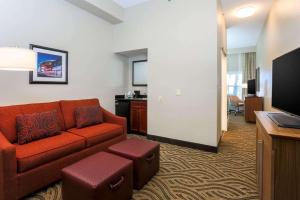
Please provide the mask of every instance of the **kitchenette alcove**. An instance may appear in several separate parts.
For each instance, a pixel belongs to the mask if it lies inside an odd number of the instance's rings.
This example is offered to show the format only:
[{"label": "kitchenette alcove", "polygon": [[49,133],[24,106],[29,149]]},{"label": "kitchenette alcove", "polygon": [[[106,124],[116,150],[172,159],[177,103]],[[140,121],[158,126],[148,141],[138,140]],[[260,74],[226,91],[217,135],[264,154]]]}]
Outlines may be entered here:
[{"label": "kitchenette alcove", "polygon": [[147,48],[141,49],[126,51],[116,53],[120,55],[124,58],[124,65],[126,74],[126,78],[125,90],[124,94],[115,94],[115,114],[127,118],[127,125],[128,133],[132,133],[144,135],[147,135],[148,129],[147,131],[148,111],[147,113],[148,105],[147,99],[148,71],[148,51]]}]

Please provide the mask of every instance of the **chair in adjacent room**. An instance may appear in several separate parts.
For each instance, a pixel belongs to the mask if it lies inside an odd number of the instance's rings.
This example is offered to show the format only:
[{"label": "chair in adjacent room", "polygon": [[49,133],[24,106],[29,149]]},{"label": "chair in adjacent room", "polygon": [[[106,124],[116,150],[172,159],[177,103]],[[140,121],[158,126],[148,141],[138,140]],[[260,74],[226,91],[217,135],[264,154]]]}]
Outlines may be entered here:
[{"label": "chair in adjacent room", "polygon": [[229,111],[228,109],[229,114],[234,113],[235,115],[235,117],[238,113],[242,113],[244,106],[244,101],[242,101],[239,97],[231,95],[230,96],[229,94],[228,99],[229,107],[228,105]]}]

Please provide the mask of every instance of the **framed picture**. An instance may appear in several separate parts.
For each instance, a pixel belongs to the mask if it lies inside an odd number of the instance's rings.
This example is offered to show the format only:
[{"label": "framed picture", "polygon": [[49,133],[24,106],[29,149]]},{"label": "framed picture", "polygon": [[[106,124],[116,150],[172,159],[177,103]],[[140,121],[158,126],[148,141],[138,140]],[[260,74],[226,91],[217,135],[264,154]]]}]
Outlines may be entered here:
[{"label": "framed picture", "polygon": [[29,80],[30,84],[68,84],[68,52],[66,51],[51,48],[30,44],[30,48],[37,53],[37,65],[34,71],[29,72]]}]

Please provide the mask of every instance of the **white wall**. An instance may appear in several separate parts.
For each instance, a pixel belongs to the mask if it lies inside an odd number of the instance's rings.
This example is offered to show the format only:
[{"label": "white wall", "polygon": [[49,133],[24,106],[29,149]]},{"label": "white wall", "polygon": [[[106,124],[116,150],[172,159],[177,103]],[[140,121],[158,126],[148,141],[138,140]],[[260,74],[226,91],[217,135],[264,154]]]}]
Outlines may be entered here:
[{"label": "white wall", "polygon": [[257,46],[257,66],[261,68],[260,91],[259,95],[264,96],[265,102],[265,106],[264,104],[266,110],[272,110],[271,104],[272,72],[272,60],[288,52],[300,47],[300,4],[299,0],[275,0],[267,21],[259,39]]},{"label": "white wall", "polygon": [[0,105],[6,105],[56,100],[98,97],[101,101],[109,110],[114,111],[114,95],[125,92],[124,86],[125,72],[123,65],[123,58],[112,53],[112,25],[80,9],[65,1],[59,0],[53,0],[49,1],[43,0],[0,0],[0,46],[18,46],[28,48],[30,43],[65,50],[69,52],[69,85],[29,85],[28,72],[20,72],[0,71]]},{"label": "white wall", "polygon": [[226,71],[231,72],[242,71],[241,62],[241,54],[228,54],[228,70]]},{"label": "white wall", "polygon": [[[218,68],[217,55],[219,51],[217,41],[217,1],[209,1],[189,0],[189,2],[183,1],[170,1],[153,0],[143,4],[127,9],[125,13],[125,22],[115,26],[114,33],[115,37],[114,44],[114,52],[120,52],[135,49],[148,48],[149,77],[148,86],[148,130],[149,134],[209,145],[217,146],[218,124],[218,95],[220,84],[218,84]],[[176,96],[176,89],[182,90],[182,96]],[[158,100],[161,95],[162,101]]]}]

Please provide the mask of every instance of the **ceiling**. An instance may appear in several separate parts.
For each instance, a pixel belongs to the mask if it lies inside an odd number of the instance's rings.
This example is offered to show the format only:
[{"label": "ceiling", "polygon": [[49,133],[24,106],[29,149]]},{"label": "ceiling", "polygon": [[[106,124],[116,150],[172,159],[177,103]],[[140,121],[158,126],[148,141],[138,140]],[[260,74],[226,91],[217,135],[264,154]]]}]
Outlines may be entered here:
[{"label": "ceiling", "polygon": [[114,0],[117,4],[124,8],[126,8],[142,3],[147,1],[149,0]]},{"label": "ceiling", "polygon": [[[264,25],[265,21],[267,17],[272,4],[272,0],[221,0],[223,9],[227,24],[227,35],[228,49],[241,48],[247,47],[256,46],[260,33]],[[254,15],[247,18],[237,18],[234,14],[237,8],[250,5],[258,9]]]},{"label": "ceiling", "polygon": [[[227,37],[228,49],[242,48],[247,47],[251,47],[256,46],[260,33],[264,25],[265,21],[267,17],[272,4],[272,0],[221,0],[223,9],[227,24]],[[234,14],[236,9],[248,5],[254,6],[257,10],[254,15],[247,18],[237,18]],[[113,0],[118,4],[124,8],[127,8],[138,4],[143,3],[150,0]]]}]

